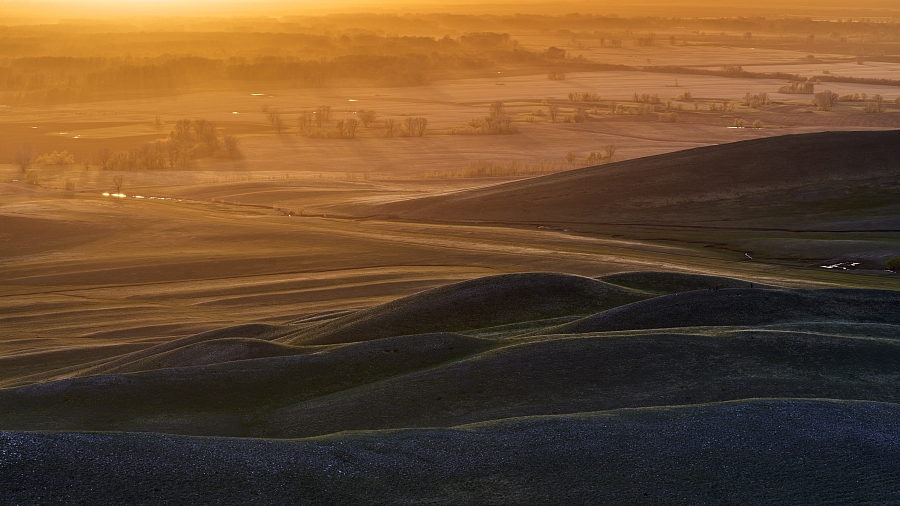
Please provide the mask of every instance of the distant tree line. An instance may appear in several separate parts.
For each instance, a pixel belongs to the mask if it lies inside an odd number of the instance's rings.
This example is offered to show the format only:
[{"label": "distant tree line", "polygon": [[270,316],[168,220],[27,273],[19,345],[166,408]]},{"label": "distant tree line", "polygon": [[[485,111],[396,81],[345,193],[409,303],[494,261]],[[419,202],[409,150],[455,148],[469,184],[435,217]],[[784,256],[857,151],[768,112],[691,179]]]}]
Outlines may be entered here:
[{"label": "distant tree line", "polygon": [[794,81],[786,85],[782,86],[778,89],[778,93],[789,94],[813,94],[815,91],[815,82],[808,80],[804,81]]},{"label": "distant tree line", "polygon": [[[646,67],[632,67],[631,69],[636,71],[696,75],[705,75],[725,77],[735,77],[759,79],[775,79],[789,81],[797,84],[798,89],[806,82],[815,83],[800,75],[780,72],[749,72],[738,66],[725,66],[718,70],[713,69],[673,66],[648,66]],[[816,82],[827,82],[850,83],[889,86],[900,86],[900,80],[881,78],[865,78],[845,76],[829,75],[824,74],[815,77]]]},{"label": "distant tree line", "polygon": [[592,92],[569,92],[568,97],[569,101],[574,102],[600,102],[600,97],[598,93]]},{"label": "distant tree line", "polygon": [[389,37],[359,34],[349,38],[307,37],[307,42],[317,44],[317,52],[327,55],[316,58],[267,55],[252,57],[211,58],[198,56],[169,54],[156,57],[29,57],[0,60],[0,92],[13,92],[12,101],[62,102],[86,99],[105,91],[120,90],[126,91],[155,90],[161,93],[173,92],[183,87],[213,80],[252,81],[286,81],[299,87],[324,87],[339,81],[361,82],[372,85],[395,86],[419,85],[428,82],[433,71],[451,69],[484,69],[499,63],[515,63],[544,64],[556,59],[545,52],[524,50],[505,33],[483,32],[463,35],[456,39],[423,37]]},{"label": "distant tree line", "polygon": [[[370,130],[378,126],[378,113],[373,110],[356,110],[356,118],[348,118],[337,120],[332,123],[332,107],[322,105],[313,110],[302,110],[297,121],[297,135],[310,138],[355,138],[360,126]],[[424,136],[428,121],[423,117],[408,117],[401,121],[397,121],[392,118],[386,118],[382,121],[382,125],[385,137],[392,137],[396,135],[407,137],[420,137]],[[274,129],[279,132],[278,128]]]}]

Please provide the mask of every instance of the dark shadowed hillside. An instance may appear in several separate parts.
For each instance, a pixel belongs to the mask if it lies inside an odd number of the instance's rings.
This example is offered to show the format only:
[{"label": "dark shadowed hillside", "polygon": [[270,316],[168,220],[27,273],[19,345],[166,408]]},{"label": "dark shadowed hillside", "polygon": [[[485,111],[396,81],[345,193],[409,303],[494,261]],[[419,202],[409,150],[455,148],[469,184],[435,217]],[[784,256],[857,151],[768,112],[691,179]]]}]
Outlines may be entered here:
[{"label": "dark shadowed hillside", "polygon": [[900,131],[868,131],[860,132],[832,132],[784,136],[707,147],[592,167],[485,188],[433,197],[390,203],[354,212],[419,220],[517,223],[622,224],[626,223],[696,225],[731,227],[739,223],[795,228],[831,226],[870,229],[897,229],[900,225],[896,211],[900,201]]},{"label": "dark shadowed hillside", "polygon": [[[746,288],[750,280],[679,273],[629,272],[596,278],[553,273],[526,273],[485,277],[438,287],[363,310],[325,312],[275,325],[244,325],[198,334],[41,377],[19,377],[17,387],[0,389],[0,431],[0,457],[0,491],[20,504],[67,501],[71,497],[92,498],[96,504],[196,502],[346,504],[568,503],[643,502],[695,504],[741,501],[741,494],[754,495],[750,503],[896,502],[897,407],[900,402],[900,321],[896,291],[849,289],[813,290]],[[716,285],[736,288],[695,290]]]}]

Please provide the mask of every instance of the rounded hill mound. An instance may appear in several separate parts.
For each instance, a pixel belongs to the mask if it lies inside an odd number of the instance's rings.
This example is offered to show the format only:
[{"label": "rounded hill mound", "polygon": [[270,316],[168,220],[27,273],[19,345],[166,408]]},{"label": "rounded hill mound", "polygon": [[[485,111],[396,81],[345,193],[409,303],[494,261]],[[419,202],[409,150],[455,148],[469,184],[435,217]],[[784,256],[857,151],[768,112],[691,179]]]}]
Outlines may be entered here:
[{"label": "rounded hill mound", "polygon": [[326,322],[318,326],[307,328],[280,338],[280,342],[292,344],[327,344],[362,341],[394,336],[440,332],[458,332],[515,323],[591,313],[647,298],[646,294],[586,277],[554,273],[521,273],[490,276],[442,286]]},{"label": "rounded hill mound", "polygon": [[752,326],[799,322],[848,322],[900,324],[900,313],[894,310],[900,303],[900,293],[892,291],[842,289],[808,290],[728,289],[724,290],[703,290],[662,296],[619,307],[566,324],[544,330],[544,334],[576,334],[596,332],[685,327]]},{"label": "rounded hill mound", "polygon": [[775,287],[728,277],[686,273],[641,271],[618,273],[600,277],[599,280],[616,285],[649,292],[656,294],[668,294],[699,290],[704,290],[717,287],[722,288],[748,288],[752,284],[758,288],[773,288]]}]

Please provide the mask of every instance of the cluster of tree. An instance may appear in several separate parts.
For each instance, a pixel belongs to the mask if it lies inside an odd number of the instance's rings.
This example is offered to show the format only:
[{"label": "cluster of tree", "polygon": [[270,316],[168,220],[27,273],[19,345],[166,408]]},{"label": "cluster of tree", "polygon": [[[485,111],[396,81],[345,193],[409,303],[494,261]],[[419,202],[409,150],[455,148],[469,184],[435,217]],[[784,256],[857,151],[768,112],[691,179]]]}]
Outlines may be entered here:
[{"label": "cluster of tree", "polygon": [[581,157],[575,152],[568,152],[564,157],[565,161],[572,166],[579,162],[581,166],[591,166],[603,163],[608,163],[613,161],[617,150],[617,146],[612,144],[604,146],[603,151],[592,151],[583,157]]},{"label": "cluster of tree", "polygon": [[658,121],[664,123],[675,123],[679,121],[679,117],[678,113],[672,112],[662,113],[658,115]]},{"label": "cluster of tree", "polygon": [[359,118],[359,119],[366,128],[373,126],[377,118],[377,113],[373,110],[358,110],[356,114]]},{"label": "cluster of tree", "polygon": [[789,94],[814,94],[815,82],[808,80],[805,81],[794,81],[786,85],[782,86],[778,89],[778,93]]},{"label": "cluster of tree", "polygon": [[885,112],[887,106],[883,98],[880,94],[875,94],[871,100],[867,101],[864,110],[867,113],[881,113]]},{"label": "cluster of tree", "polygon": [[640,104],[636,106],[631,106],[624,104],[620,104],[613,102],[610,107],[613,115],[631,115],[642,116],[654,114],[657,107],[650,104]]},{"label": "cluster of tree", "polygon": [[815,94],[812,103],[818,110],[825,111],[830,111],[839,101],[839,96],[835,93],[829,90],[826,90]]},{"label": "cluster of tree", "polygon": [[856,93],[852,94],[847,94],[839,96],[838,99],[839,102],[850,102],[865,101],[868,99],[868,95],[865,93],[859,94],[861,93]]},{"label": "cluster of tree", "polygon": [[335,127],[338,137],[343,138],[355,138],[359,123],[356,119],[351,118],[349,119],[336,120]]},{"label": "cluster of tree", "polygon": [[[298,135],[311,138],[355,138],[360,125],[371,129],[378,125],[378,113],[373,110],[360,110],[356,111],[357,118],[348,118],[335,121],[333,127],[329,127],[332,120],[332,110],[330,106],[321,106],[313,110],[303,110],[298,118]],[[427,119],[422,117],[408,117],[399,122],[392,118],[385,118],[381,123],[384,129],[384,137],[392,137],[398,135],[408,137],[423,137],[427,126]]]},{"label": "cluster of tree", "polygon": [[686,91],[676,96],[674,100],[677,101],[690,101],[694,98],[691,91]]},{"label": "cluster of tree", "polygon": [[494,101],[489,106],[489,114],[486,116],[473,118],[469,120],[464,128],[451,130],[451,133],[458,134],[471,134],[496,135],[516,133],[518,131],[516,126],[512,125],[512,119],[507,113],[502,101]]},{"label": "cluster of tree", "polygon": [[279,110],[277,109],[272,109],[267,106],[263,106],[262,111],[266,116],[267,121],[276,133],[282,133],[286,128],[284,120]]},{"label": "cluster of tree", "polygon": [[298,134],[305,137],[318,138],[327,138],[336,136],[325,128],[327,124],[331,121],[332,113],[331,106],[318,106],[315,110],[302,110],[298,118]]},{"label": "cluster of tree", "polygon": [[753,94],[749,92],[746,92],[744,100],[744,105],[752,108],[757,109],[763,106],[770,105],[771,101],[767,93],[763,92],[757,94]]},{"label": "cluster of tree", "polygon": [[717,111],[726,112],[735,110],[736,104],[728,100],[723,100],[719,103],[711,101],[707,103],[707,109],[714,112]]},{"label": "cluster of tree", "polygon": [[313,138],[354,138],[361,123],[367,128],[374,126],[378,114],[373,110],[357,110],[358,119],[353,118],[343,119],[335,121],[333,129],[328,129],[327,125],[332,121],[332,110],[330,106],[320,106],[313,111],[303,110],[298,118],[298,135]]},{"label": "cluster of tree", "polygon": [[745,120],[740,118],[736,118],[733,122],[733,126],[739,128],[748,128],[752,127],[753,128],[760,129],[764,128],[764,123],[760,120],[755,120],[752,124]]},{"label": "cluster of tree", "polygon": [[553,71],[547,74],[547,79],[556,81],[557,80],[565,80],[566,76],[565,72],[559,71]]},{"label": "cluster of tree", "polygon": [[566,170],[570,167],[563,163],[551,160],[507,161],[490,161],[480,160],[468,163],[464,168],[457,170],[430,171],[422,173],[423,178],[435,178],[439,179],[460,178],[516,177],[549,174]]},{"label": "cluster of tree", "polygon": [[33,163],[38,166],[67,165],[75,164],[75,156],[70,154],[66,150],[59,152],[54,150],[50,153],[46,153],[35,158]]},{"label": "cluster of tree", "polygon": [[98,166],[104,170],[159,170],[167,168],[187,167],[192,159],[210,156],[219,156],[235,159],[242,157],[239,138],[229,135],[221,135],[215,123],[202,119],[183,119],[177,121],[167,138],[145,143],[139,147],[117,152],[104,148],[97,152],[96,159]]},{"label": "cluster of tree", "polygon": [[555,60],[564,60],[567,53],[565,49],[560,48],[551,46],[546,50],[545,54],[548,59]]},{"label": "cluster of tree", "polygon": [[[847,94],[839,96],[838,99],[839,102],[869,102],[869,97],[867,93],[854,93],[852,94]],[[896,96],[893,102],[896,104],[900,105],[900,96]],[[883,103],[885,99],[881,96],[881,102]]]},{"label": "cluster of tree", "polygon": [[642,94],[634,93],[632,98],[634,102],[641,103],[658,104],[662,102],[658,95],[655,94],[651,95],[646,93]]},{"label": "cluster of tree", "polygon": [[569,92],[568,97],[569,101],[574,102],[600,102],[600,95],[594,92]]},{"label": "cluster of tree", "polygon": [[401,122],[400,129],[400,135],[406,137],[421,137],[424,135],[427,124],[427,118],[421,117],[407,117]]},{"label": "cluster of tree", "polygon": [[[649,66],[647,67],[626,67],[630,70],[650,72],[695,75],[704,75],[726,77],[736,77],[758,79],[775,79],[789,81],[793,83],[798,83],[799,88],[806,82],[813,82],[808,79],[797,74],[791,74],[780,72],[750,72],[739,67],[723,66],[720,70],[690,67],[668,66]],[[849,83],[888,86],[900,86],[900,80],[895,80],[883,78],[863,78],[833,75],[817,75],[814,83],[827,82]]]}]

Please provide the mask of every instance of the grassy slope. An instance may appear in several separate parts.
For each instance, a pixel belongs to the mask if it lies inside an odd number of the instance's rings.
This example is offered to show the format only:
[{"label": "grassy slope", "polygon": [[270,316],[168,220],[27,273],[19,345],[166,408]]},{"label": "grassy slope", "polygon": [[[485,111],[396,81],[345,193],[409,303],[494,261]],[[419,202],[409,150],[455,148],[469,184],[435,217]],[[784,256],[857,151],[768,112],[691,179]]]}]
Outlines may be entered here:
[{"label": "grassy slope", "polygon": [[[626,502],[707,503],[898,502],[895,488],[900,394],[900,320],[895,315],[897,292],[862,290],[727,289],[695,291],[629,301],[710,282],[744,284],[727,278],[652,273],[611,276],[611,281],[641,287],[639,291],[583,277],[546,274],[495,276],[431,290],[365,311],[315,315],[284,325],[245,325],[202,334],[99,363],[83,377],[0,390],[0,429],[14,432],[0,433],[0,489],[17,502],[64,502],[75,497],[98,503],[220,502],[387,503],[571,503]],[[490,339],[446,333],[382,337],[403,328],[471,327],[475,335],[486,325],[585,310],[592,305],[622,305],[567,325],[572,334],[533,335]],[[282,438],[314,437],[308,440],[186,438],[178,435]],[[305,335],[326,336],[316,345],[285,344]],[[618,331],[585,333],[611,320]],[[114,431],[118,434],[75,434],[71,431]],[[21,433],[36,430],[66,433]]]},{"label": "grassy slope", "polygon": [[899,170],[896,161],[900,155],[900,131],[832,132],[785,136],[700,148],[583,169],[480,189],[377,206],[369,211],[375,214],[444,221],[471,221],[517,223],[659,223],[715,225],[732,227],[735,219],[745,223],[769,221],[790,228],[803,228],[803,219],[814,216],[812,223],[820,225],[825,219],[838,219],[848,212],[865,210],[869,219],[876,209],[896,206],[898,189],[894,183]]},{"label": "grassy slope", "polygon": [[618,273],[599,277],[599,280],[612,284],[659,295],[714,288],[747,288],[752,284],[758,288],[774,288],[773,286],[760,284],[751,280],[744,280],[727,277],[684,273],[644,271]]},{"label": "grassy slope", "polygon": [[519,273],[479,278],[436,288],[338,318],[324,324],[299,331],[278,340],[298,344],[328,344],[361,341],[393,336],[437,332],[458,332],[515,323],[591,313],[646,298],[647,294],[584,277],[554,273]]},{"label": "grassy slope", "polygon": [[[258,339],[235,339],[253,329],[274,338],[269,326],[221,332],[221,347],[209,347],[214,341],[192,338],[181,347],[155,354],[137,353],[137,361],[124,360],[109,371],[130,372],[162,360],[167,368],[136,373],[91,376],[0,391],[0,427],[20,429],[138,430],[191,434],[284,437],[314,436],[342,430],[454,425],[508,417],[763,397],[815,397],[899,402],[897,367],[900,362],[900,340],[894,339],[900,323],[892,311],[897,302],[895,292],[831,290],[809,291],[731,289],[664,296],[606,311],[580,321],[545,331],[554,334],[502,339],[483,339],[452,334],[429,334],[385,338],[321,347],[292,347]],[[237,345],[247,346],[250,341],[270,354],[287,356],[239,360],[206,366]],[[590,334],[584,332],[663,327],[660,322],[694,328]],[[472,285],[464,283],[451,286],[465,294]],[[391,306],[404,316],[406,304]],[[197,366],[180,368],[188,358]]]},{"label": "grassy slope", "polygon": [[900,131],[860,131],[790,135],[711,146],[592,167],[490,187],[371,206],[346,207],[347,213],[421,222],[496,224],[552,229],[702,249],[705,253],[726,251],[743,260],[746,252],[757,262],[810,266],[821,262],[856,261],[871,274],[883,275],[884,261],[900,252],[900,187],[899,183]]},{"label": "grassy slope", "polygon": [[779,323],[829,321],[848,321],[860,323],[875,323],[900,324],[900,315],[895,310],[900,302],[900,292],[871,290],[776,290],[740,288],[724,290],[704,290],[673,294],[623,306],[567,324],[541,331],[550,334],[575,334],[595,332],[660,328],[768,325]]},{"label": "grassy slope", "polygon": [[900,501],[895,484],[900,478],[896,464],[900,454],[900,407],[892,404],[799,400],[756,400],[744,402],[517,419],[454,428],[351,433],[298,441],[177,437],[149,434],[0,433],[0,490],[11,503],[155,504],[197,502],[224,504],[512,504],[731,504],[886,504]]}]

